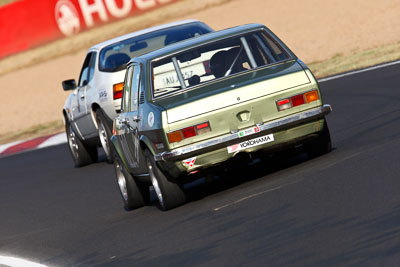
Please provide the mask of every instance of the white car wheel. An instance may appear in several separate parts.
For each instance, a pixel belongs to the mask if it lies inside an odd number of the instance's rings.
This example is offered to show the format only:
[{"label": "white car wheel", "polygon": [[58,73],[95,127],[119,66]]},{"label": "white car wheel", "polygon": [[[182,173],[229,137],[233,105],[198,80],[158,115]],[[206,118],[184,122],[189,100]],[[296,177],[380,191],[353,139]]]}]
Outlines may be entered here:
[{"label": "white car wheel", "polygon": [[67,138],[68,140],[69,147],[73,157],[77,159],[79,158],[78,148],[79,150],[78,144],[76,140],[76,138],[77,138],[73,129],[71,125],[70,124],[67,135],[68,133],[69,138]]},{"label": "white car wheel", "polygon": [[97,147],[94,145],[85,144],[76,134],[74,129],[68,120],[66,123],[66,132],[69,150],[70,150],[72,158],[74,162],[75,167],[80,167],[97,161],[98,156],[97,151]]}]

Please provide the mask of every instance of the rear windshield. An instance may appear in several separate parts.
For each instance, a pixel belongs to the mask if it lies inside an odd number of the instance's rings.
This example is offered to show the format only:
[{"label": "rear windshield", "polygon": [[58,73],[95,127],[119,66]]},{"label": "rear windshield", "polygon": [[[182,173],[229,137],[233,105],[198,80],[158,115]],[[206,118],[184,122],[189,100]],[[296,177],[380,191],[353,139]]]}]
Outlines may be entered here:
[{"label": "rear windshield", "polygon": [[213,30],[203,23],[191,23],[189,24],[181,25],[161,30],[138,36],[115,43],[104,48],[100,51],[99,70],[106,72],[115,72],[124,69],[126,64],[132,57],[136,57],[170,44],[190,38],[199,35],[211,32]]},{"label": "rear windshield", "polygon": [[172,93],[177,93],[183,89],[188,88],[207,83],[213,80],[225,77],[256,68],[286,60],[290,58],[289,54],[279,45],[279,43],[263,30],[259,30],[253,32],[205,44],[194,49],[184,51],[165,58],[153,60],[152,65],[154,78],[153,91],[153,96],[158,97]]}]

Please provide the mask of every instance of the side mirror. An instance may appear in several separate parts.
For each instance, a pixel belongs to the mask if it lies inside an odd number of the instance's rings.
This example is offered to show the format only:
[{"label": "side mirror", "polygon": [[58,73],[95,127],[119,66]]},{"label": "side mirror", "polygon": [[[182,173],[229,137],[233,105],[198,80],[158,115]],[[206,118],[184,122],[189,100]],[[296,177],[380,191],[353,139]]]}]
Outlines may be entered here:
[{"label": "side mirror", "polygon": [[73,90],[77,88],[77,87],[75,79],[68,79],[70,80],[66,80],[62,81],[62,86],[64,91]]}]

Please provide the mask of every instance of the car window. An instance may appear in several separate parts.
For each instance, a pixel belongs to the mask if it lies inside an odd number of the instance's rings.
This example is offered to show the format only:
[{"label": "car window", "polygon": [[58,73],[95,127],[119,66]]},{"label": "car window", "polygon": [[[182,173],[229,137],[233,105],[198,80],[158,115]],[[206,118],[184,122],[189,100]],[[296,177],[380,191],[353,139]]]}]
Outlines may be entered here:
[{"label": "car window", "polygon": [[91,56],[89,64],[88,83],[89,82],[93,79],[95,70],[96,54],[96,52],[92,52],[94,53],[91,53]]},{"label": "car window", "polygon": [[131,104],[130,111],[136,111],[138,107],[138,94],[140,86],[140,80],[141,68],[140,64],[134,64],[133,68],[132,83],[131,89],[132,93],[131,94]]},{"label": "car window", "polygon": [[85,86],[93,77],[93,72],[90,76],[90,73],[94,71],[95,57],[95,52],[92,52],[88,53],[84,61],[81,71],[78,84],[80,86]]},{"label": "car window", "polygon": [[193,49],[189,49],[180,52],[173,55],[153,60],[151,64],[152,68],[153,82],[153,96],[157,97],[184,89],[196,86],[200,86],[214,80],[261,67],[277,63],[278,62],[290,59],[288,52],[283,49],[275,39],[263,30],[258,30],[253,32],[243,34],[233,37],[215,41],[198,46]]},{"label": "car window", "polygon": [[133,66],[132,66],[127,69],[125,77],[124,84],[122,99],[122,104],[121,108],[123,112],[129,112],[130,110],[130,102],[131,86],[132,74],[133,70]]},{"label": "car window", "polygon": [[121,41],[110,45],[104,48],[100,51],[99,62],[99,67],[100,71],[109,72],[113,72],[118,71],[124,68],[126,63],[128,63],[131,58],[142,55],[170,44],[203,34],[208,33],[213,30],[203,23],[196,22],[175,26],[141,35],[127,39]]}]

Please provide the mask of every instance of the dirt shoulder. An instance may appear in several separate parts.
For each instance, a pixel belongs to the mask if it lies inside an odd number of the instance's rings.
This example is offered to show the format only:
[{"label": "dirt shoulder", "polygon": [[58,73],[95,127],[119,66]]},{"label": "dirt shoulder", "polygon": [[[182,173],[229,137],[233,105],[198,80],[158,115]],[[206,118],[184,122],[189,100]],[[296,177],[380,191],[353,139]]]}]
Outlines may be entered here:
[{"label": "dirt shoulder", "polygon": [[354,0],[344,1],[328,0],[324,1],[306,0],[301,1],[293,0],[270,1],[260,0],[213,0],[197,1],[183,0],[164,9],[145,14],[139,17],[131,18],[83,33],[77,36],[59,41],[0,61],[0,98],[0,136],[8,135],[37,125],[62,120],[61,110],[68,93],[62,92],[61,81],[70,78],[77,78],[87,48],[93,44],[114,36],[154,25],[177,20],[192,18],[202,20],[217,30],[242,24],[256,22],[265,24],[274,32],[306,63],[322,61],[340,56],[350,55],[370,49],[389,44],[396,49],[386,51],[394,51],[399,47],[400,35],[400,2],[395,0]]}]

